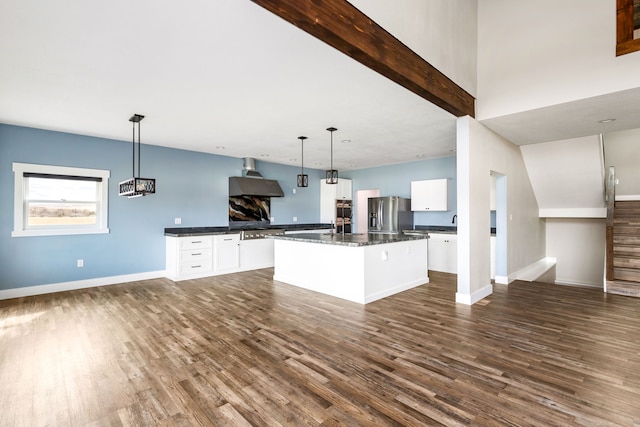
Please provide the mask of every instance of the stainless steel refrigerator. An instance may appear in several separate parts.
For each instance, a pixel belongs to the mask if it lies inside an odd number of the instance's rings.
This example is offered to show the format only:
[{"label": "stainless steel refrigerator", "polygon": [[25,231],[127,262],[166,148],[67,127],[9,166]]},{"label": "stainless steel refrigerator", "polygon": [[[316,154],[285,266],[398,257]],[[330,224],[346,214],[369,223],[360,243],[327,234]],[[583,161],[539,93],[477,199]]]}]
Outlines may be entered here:
[{"label": "stainless steel refrigerator", "polygon": [[410,199],[392,196],[386,197],[376,197],[368,199],[368,229],[369,233],[399,233],[404,230],[413,228],[413,214],[411,207]]}]

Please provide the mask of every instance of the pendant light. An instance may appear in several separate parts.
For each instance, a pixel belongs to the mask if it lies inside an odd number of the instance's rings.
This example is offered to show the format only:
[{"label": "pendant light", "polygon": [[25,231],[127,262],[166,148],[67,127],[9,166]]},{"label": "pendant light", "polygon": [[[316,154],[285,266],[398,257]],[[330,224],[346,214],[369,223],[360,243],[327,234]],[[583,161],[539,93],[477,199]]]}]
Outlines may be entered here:
[{"label": "pendant light", "polygon": [[[141,178],[140,165],[140,155],[141,151],[140,134],[140,123],[144,117],[143,115],[135,114],[129,119],[133,126],[132,147],[132,178],[119,183],[119,196],[127,196],[130,198],[143,196],[155,193],[155,179],[147,178]],[[137,159],[138,163],[137,170],[138,173],[136,177],[136,126],[137,124],[138,136],[138,148]]]},{"label": "pendant light", "polygon": [[331,157],[330,170],[326,170],[326,184],[338,184],[338,171],[333,169],[333,132],[337,130],[335,127],[330,127],[325,130],[330,131],[331,137]]},{"label": "pendant light", "polygon": [[308,187],[308,175],[304,173],[304,140],[308,138],[305,136],[300,136],[297,138],[301,140],[301,174],[297,174],[297,186],[300,187]]}]

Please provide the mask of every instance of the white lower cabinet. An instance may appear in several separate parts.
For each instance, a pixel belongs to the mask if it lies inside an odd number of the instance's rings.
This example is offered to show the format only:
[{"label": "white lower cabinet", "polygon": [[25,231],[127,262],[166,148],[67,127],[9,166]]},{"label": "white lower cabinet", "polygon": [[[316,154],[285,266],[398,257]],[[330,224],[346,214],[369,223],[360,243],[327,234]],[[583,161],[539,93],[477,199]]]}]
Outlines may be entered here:
[{"label": "white lower cabinet", "polygon": [[211,275],[213,270],[213,259],[212,255],[213,241],[212,236],[197,236],[193,237],[166,237],[166,266],[167,276],[173,280],[179,280],[191,278],[203,277]]},{"label": "white lower cabinet", "polygon": [[443,234],[429,233],[428,246],[428,270],[432,270],[454,274],[457,274],[457,235],[453,234]]},{"label": "white lower cabinet", "polygon": [[240,238],[239,234],[225,234],[213,236],[214,243],[213,256],[213,262],[214,272],[218,273],[233,272],[238,270],[240,266],[240,249],[239,251]]},{"label": "white lower cabinet", "polygon": [[[454,274],[457,274],[457,235],[453,234],[445,234],[429,233],[428,248],[428,270],[432,270]],[[496,237],[491,235],[490,242],[490,274],[492,281],[495,277],[496,261]]]},{"label": "white lower cabinet", "polygon": [[[188,237],[178,237],[166,236],[166,276],[172,280],[176,281],[264,268],[274,267],[274,239],[270,238],[247,240],[240,240],[240,234],[220,234]],[[290,232],[286,234],[299,233],[330,232],[329,228],[322,230],[303,230]]]},{"label": "white lower cabinet", "polygon": [[239,234],[226,234],[224,235],[212,235],[181,237],[166,237],[166,275],[173,281],[205,277],[239,270]]},{"label": "white lower cabinet", "polygon": [[263,238],[265,239],[245,240],[240,241],[240,270],[244,271],[249,270],[272,267],[274,266],[274,240],[271,238]]}]

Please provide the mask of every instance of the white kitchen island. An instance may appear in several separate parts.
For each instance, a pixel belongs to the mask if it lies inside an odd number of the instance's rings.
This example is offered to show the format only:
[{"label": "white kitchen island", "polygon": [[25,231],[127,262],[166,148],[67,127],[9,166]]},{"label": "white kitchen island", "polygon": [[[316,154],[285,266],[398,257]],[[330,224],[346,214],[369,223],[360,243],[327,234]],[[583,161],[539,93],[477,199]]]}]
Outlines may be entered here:
[{"label": "white kitchen island", "polygon": [[363,304],[371,302],[429,282],[427,270],[427,236],[396,234],[298,234],[274,237],[274,280]]}]

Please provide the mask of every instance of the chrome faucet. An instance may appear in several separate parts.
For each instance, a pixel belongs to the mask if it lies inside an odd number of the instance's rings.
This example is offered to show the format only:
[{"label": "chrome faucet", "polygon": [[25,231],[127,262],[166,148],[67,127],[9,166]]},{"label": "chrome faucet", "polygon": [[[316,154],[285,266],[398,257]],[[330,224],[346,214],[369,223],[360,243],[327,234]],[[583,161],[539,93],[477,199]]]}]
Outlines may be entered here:
[{"label": "chrome faucet", "polygon": [[454,214],[452,220],[452,224],[455,224],[457,218],[457,214]]}]

